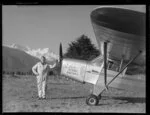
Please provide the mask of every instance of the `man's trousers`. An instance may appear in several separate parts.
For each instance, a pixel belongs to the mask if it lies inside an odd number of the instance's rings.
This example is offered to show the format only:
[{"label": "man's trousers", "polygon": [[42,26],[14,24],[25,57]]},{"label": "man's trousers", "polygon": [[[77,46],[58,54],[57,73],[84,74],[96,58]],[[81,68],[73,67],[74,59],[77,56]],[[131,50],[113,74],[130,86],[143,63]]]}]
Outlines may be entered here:
[{"label": "man's trousers", "polygon": [[45,94],[46,86],[46,79],[42,79],[43,76],[37,76],[37,82],[38,94],[39,98],[45,98]]}]

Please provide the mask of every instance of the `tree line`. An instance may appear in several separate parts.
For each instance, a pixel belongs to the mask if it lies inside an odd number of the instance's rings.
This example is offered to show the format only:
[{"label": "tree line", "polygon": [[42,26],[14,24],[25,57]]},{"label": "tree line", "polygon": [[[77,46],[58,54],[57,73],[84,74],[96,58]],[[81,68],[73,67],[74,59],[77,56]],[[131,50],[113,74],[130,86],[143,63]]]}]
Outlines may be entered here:
[{"label": "tree line", "polygon": [[33,72],[31,71],[27,72],[17,71],[13,72],[15,71],[11,71],[3,70],[2,73],[4,75],[14,75],[12,76],[17,75],[33,75]]}]

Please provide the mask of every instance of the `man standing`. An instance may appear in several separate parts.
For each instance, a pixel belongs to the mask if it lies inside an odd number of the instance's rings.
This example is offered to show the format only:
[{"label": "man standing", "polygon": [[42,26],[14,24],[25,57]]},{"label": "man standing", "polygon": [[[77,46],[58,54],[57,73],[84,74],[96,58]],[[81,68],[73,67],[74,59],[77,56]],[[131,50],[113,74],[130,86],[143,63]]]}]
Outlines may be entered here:
[{"label": "man standing", "polygon": [[40,62],[39,62],[35,65],[32,67],[32,70],[34,74],[35,74],[37,79],[37,83],[38,93],[39,99],[43,99],[41,98],[45,99],[45,95],[46,83],[47,76],[51,68],[54,68],[56,66],[56,62],[54,65],[49,65],[46,63],[46,59],[43,55],[40,60]]}]

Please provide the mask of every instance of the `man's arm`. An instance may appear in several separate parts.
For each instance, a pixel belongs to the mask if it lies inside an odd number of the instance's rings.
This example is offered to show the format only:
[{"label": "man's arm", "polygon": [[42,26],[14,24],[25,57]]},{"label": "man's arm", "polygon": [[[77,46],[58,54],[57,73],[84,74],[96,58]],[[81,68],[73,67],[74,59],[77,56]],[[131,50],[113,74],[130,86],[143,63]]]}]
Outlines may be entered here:
[{"label": "man's arm", "polygon": [[35,75],[39,75],[38,74],[37,70],[36,72],[38,64],[37,64],[32,67],[32,71]]}]

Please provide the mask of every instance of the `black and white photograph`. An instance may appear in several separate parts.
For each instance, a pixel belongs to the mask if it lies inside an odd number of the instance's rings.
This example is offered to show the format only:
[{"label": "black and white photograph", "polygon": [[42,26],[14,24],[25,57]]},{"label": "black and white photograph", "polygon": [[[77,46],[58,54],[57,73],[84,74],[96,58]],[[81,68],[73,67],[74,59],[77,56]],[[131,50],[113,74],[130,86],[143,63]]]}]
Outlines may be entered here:
[{"label": "black and white photograph", "polygon": [[146,5],[137,5],[131,4],[133,5],[2,5],[2,113],[23,112],[31,112],[35,113],[39,112],[50,113],[131,113],[146,113],[146,32]]}]

